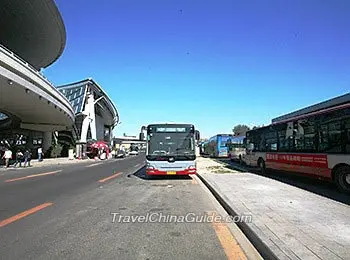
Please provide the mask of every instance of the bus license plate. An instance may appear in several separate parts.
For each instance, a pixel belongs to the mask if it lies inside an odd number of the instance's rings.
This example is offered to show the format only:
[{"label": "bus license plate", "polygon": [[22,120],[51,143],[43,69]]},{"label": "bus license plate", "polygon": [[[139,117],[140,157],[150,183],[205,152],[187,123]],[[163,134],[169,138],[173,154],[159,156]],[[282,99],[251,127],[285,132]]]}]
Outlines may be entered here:
[{"label": "bus license plate", "polygon": [[169,171],[168,170],[167,175],[176,175],[176,171]]}]

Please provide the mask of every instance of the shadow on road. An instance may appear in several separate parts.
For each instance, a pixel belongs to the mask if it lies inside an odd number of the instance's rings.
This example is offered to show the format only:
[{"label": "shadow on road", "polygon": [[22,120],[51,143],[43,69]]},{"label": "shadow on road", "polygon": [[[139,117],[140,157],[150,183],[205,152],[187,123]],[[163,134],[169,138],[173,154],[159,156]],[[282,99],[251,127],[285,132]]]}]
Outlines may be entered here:
[{"label": "shadow on road", "polygon": [[132,175],[137,177],[143,180],[149,181],[152,180],[189,180],[193,179],[189,176],[185,175],[171,175],[153,176],[147,176],[146,173],[146,167],[144,167],[132,174],[128,174],[130,175],[129,177]]},{"label": "shadow on road", "polygon": [[273,170],[267,170],[266,174],[261,174],[256,168],[244,166],[225,158],[215,158],[219,162],[227,163],[226,167],[233,169],[238,169],[234,167],[244,168],[248,172],[252,173],[269,178],[291,185],[314,193],[319,195],[345,204],[350,205],[350,194],[346,194],[339,191],[333,183],[322,180],[311,178],[313,177],[292,173],[284,172]]}]

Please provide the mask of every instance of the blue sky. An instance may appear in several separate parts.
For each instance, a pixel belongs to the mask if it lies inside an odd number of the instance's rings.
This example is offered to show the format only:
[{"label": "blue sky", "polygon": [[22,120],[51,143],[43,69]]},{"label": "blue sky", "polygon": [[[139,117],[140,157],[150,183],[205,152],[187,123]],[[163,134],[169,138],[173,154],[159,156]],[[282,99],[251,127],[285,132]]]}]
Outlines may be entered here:
[{"label": "blue sky", "polygon": [[141,126],[156,122],[175,121],[194,123],[203,137],[209,137],[218,133],[228,133],[235,124],[261,125],[269,123],[272,118],[350,91],[350,1],[345,0],[327,1],[306,0],[228,1],[217,0],[213,1],[185,0],[169,1],[141,0],[116,1],[110,0],[78,0],[74,1],[56,0],[66,27],[67,41],[64,53],[54,64],[44,70],[44,74],[56,85],[70,83],[91,77],[106,90],[118,108],[122,124],[113,131],[118,136],[124,134],[137,135]]}]

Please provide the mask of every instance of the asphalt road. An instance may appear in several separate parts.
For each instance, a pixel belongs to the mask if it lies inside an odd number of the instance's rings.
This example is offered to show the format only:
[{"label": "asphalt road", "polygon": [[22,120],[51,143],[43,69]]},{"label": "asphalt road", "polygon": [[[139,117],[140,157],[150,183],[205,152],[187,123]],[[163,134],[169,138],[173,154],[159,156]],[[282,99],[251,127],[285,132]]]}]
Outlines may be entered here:
[{"label": "asphalt road", "polygon": [[[1,259],[171,259],[227,259],[224,249],[225,238],[221,238],[213,224],[206,221],[199,223],[182,223],[181,216],[187,216],[203,218],[215,210],[215,206],[200,186],[189,177],[156,178],[149,180],[144,178],[145,155],[141,155],[120,160],[109,160],[102,163],[76,164],[67,166],[32,168],[15,171],[0,171],[0,245]],[[148,217],[151,222],[146,223]]]}]

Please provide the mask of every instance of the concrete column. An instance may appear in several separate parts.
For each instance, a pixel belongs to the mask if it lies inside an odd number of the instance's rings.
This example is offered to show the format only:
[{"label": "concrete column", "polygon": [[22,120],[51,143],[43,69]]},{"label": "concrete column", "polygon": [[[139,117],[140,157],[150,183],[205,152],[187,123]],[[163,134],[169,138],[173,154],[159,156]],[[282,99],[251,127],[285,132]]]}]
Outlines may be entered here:
[{"label": "concrete column", "polygon": [[82,124],[81,135],[80,142],[85,143],[86,143],[87,139],[88,128],[89,126],[90,121],[89,116],[85,116],[85,118],[83,120]]},{"label": "concrete column", "polygon": [[109,130],[109,141],[112,142],[113,135],[112,130],[113,132],[113,129],[110,125]]},{"label": "concrete column", "polygon": [[89,96],[88,101],[89,109],[90,123],[91,135],[92,139],[93,139],[97,140],[97,136],[96,132],[97,132],[96,128],[96,124],[95,107],[94,96],[92,92]]},{"label": "concrete column", "polygon": [[80,144],[76,144],[76,156],[77,158],[81,158],[82,156],[82,145]]},{"label": "concrete column", "polygon": [[48,150],[52,145],[52,132],[44,132],[43,135],[43,142],[42,147],[44,152]]},{"label": "concrete column", "polygon": [[87,102],[86,102],[83,114],[85,115],[85,118],[83,119],[81,133],[81,137],[80,142],[85,143],[86,143],[87,139],[88,127],[90,126],[92,140],[93,139],[97,140],[96,135],[96,120],[95,111],[94,96],[92,92],[89,92]]},{"label": "concrete column", "polygon": [[54,139],[53,142],[55,145],[58,144],[58,135],[59,137],[58,131],[55,131],[53,135]]}]

